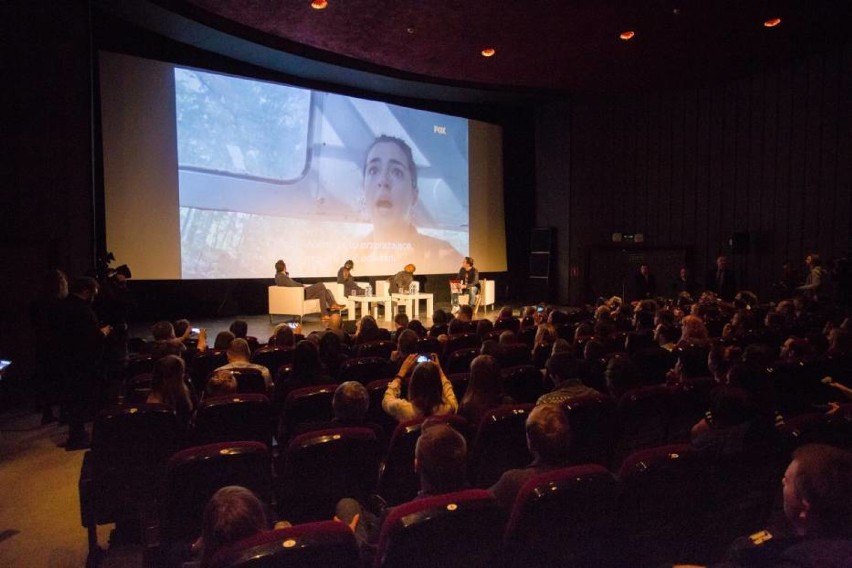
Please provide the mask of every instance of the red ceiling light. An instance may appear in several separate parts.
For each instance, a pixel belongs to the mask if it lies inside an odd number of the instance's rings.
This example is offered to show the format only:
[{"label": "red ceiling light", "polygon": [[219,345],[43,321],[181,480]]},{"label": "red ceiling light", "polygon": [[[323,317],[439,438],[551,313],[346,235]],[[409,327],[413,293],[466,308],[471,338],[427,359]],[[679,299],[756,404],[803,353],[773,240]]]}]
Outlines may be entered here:
[{"label": "red ceiling light", "polygon": [[312,0],[311,3],[311,7],[316,10],[322,10],[327,8],[328,4],[327,0]]},{"label": "red ceiling light", "polygon": [[631,40],[635,36],[635,32],[631,30],[628,30],[623,32],[619,35],[620,39],[626,41]]},{"label": "red ceiling light", "polygon": [[777,26],[782,22],[781,18],[776,17],[774,18],[770,18],[763,22],[763,26],[768,28],[772,28]]},{"label": "red ceiling light", "polygon": [[481,55],[484,57],[489,58],[487,57],[492,57],[496,54],[496,50],[493,48],[486,48],[481,51]]}]

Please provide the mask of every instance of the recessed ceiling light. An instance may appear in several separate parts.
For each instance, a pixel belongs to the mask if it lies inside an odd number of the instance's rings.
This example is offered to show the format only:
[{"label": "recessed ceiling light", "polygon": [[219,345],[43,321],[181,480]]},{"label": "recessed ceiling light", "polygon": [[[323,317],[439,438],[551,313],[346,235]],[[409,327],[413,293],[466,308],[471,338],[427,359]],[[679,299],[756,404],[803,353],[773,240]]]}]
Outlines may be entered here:
[{"label": "recessed ceiling light", "polygon": [[322,10],[327,8],[328,4],[327,0],[312,0],[311,3],[311,7],[316,10]]},{"label": "recessed ceiling light", "polygon": [[491,57],[495,55],[497,51],[493,48],[486,48],[481,51],[481,55],[484,57]]},{"label": "recessed ceiling light", "polygon": [[635,36],[635,32],[631,30],[630,30],[622,32],[619,36],[621,40],[627,41],[630,40]]},{"label": "recessed ceiling light", "polygon": [[781,18],[775,17],[777,18],[771,18],[766,20],[763,24],[764,27],[770,28],[778,26],[781,22]]}]

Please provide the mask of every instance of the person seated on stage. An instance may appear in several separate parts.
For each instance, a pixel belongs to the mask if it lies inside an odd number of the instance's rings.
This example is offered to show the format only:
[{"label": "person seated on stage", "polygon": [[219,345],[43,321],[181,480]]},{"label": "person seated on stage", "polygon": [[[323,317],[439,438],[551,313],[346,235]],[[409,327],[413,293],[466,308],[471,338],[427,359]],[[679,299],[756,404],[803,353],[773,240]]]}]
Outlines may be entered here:
[{"label": "person seated on stage", "polygon": [[508,510],[511,510],[518,493],[525,483],[534,476],[551,470],[567,467],[572,438],[572,433],[568,419],[558,404],[537,405],[530,413],[526,421],[526,432],[527,446],[533,459],[530,465],[521,469],[512,469],[504,472],[496,484],[489,489],[500,504]]},{"label": "person seated on stage", "polygon": [[[415,500],[436,496],[463,490],[468,487],[466,478],[467,444],[463,436],[447,424],[436,420],[425,420],[421,428],[421,433],[415,446],[414,468],[419,479],[420,489]],[[344,498],[337,505],[334,519],[347,524],[353,531],[362,553],[365,567],[372,565],[372,556],[378,541],[383,523],[393,508],[385,508],[379,515],[375,515],[356,500],[351,498]]]},{"label": "person seated on stage", "polygon": [[223,370],[246,369],[251,369],[259,371],[263,377],[268,392],[271,392],[272,386],[272,380],[271,375],[267,367],[250,362],[251,352],[246,339],[233,339],[230,344],[226,352],[228,363],[216,369],[216,371]]},{"label": "person seated on stage", "polygon": [[358,295],[362,294],[362,290],[355,280],[351,272],[354,267],[354,262],[351,260],[346,260],[343,266],[338,270],[337,277],[337,283],[344,285],[344,296]]},{"label": "person seated on stage", "polygon": [[237,382],[231,370],[217,369],[210,377],[205,387],[205,397],[227,396],[237,393]]},{"label": "person seated on stage", "polygon": [[401,289],[403,293],[407,293],[411,284],[414,280],[414,274],[417,268],[412,264],[407,264],[402,271],[399,271],[388,279],[390,293],[398,293]]},{"label": "person seated on stage", "polygon": [[458,273],[458,279],[462,284],[462,293],[468,293],[468,306],[474,306],[477,295],[480,289],[480,283],[478,271],[474,266],[474,258],[469,257],[464,257],[462,265]]},{"label": "person seated on stage", "polygon": [[601,394],[594,389],[585,385],[581,380],[582,372],[582,362],[571,352],[562,352],[551,356],[546,363],[546,377],[554,386],[554,390],[539,397],[535,405],[552,404],[561,404],[569,400],[585,396]]},{"label": "person seated on stage", "polygon": [[[388,385],[383,398],[382,407],[385,412],[395,418],[399,423],[416,418],[437,415],[455,414],[459,406],[451,385],[437,360],[437,356],[432,354],[432,361],[417,363],[418,354],[414,353],[405,358],[396,376]],[[410,372],[408,383],[408,398],[401,398],[402,384]]]},{"label": "person seated on stage", "polygon": [[[331,291],[327,289],[323,283],[315,283],[304,288],[305,299],[318,299],[320,303],[320,307],[324,318],[328,316],[332,310],[338,311],[345,308],[345,306],[338,304]],[[275,264],[276,273],[275,276],[275,285],[285,287],[303,287],[302,284],[290,278],[283,260],[278,260]]]},{"label": "person seated on stage", "polygon": [[713,566],[732,568],[754,566],[841,568],[850,566],[852,555],[852,456],[849,451],[823,444],[807,444],[793,451],[793,458],[782,477],[782,501],[786,525],[770,528],[737,540],[728,548],[727,561]]}]

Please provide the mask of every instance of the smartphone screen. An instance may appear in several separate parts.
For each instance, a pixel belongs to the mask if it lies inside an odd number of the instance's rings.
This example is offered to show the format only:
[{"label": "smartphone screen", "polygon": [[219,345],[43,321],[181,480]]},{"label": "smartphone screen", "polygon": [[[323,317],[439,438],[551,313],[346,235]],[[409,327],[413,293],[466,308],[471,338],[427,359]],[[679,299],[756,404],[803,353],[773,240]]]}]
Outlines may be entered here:
[{"label": "smartphone screen", "polygon": [[191,328],[191,333],[196,335],[200,333],[200,328]]},{"label": "smartphone screen", "polygon": [[422,354],[417,357],[416,362],[419,363],[430,361],[431,361],[431,357],[426,354]]},{"label": "smartphone screen", "polygon": [[287,325],[293,329],[295,329],[298,327],[298,323],[294,322],[288,322],[288,324]]},{"label": "smartphone screen", "polygon": [[10,360],[6,360],[0,359],[0,372],[1,372],[11,365],[11,361]]}]

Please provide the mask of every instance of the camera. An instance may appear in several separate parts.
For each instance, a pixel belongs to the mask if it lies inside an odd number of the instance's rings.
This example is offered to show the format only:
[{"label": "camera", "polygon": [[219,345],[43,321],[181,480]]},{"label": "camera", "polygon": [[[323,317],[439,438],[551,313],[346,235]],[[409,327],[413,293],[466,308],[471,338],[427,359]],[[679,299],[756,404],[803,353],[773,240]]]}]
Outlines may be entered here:
[{"label": "camera", "polygon": [[430,355],[426,354],[421,354],[417,356],[416,362],[419,363],[427,362],[432,360]]}]

